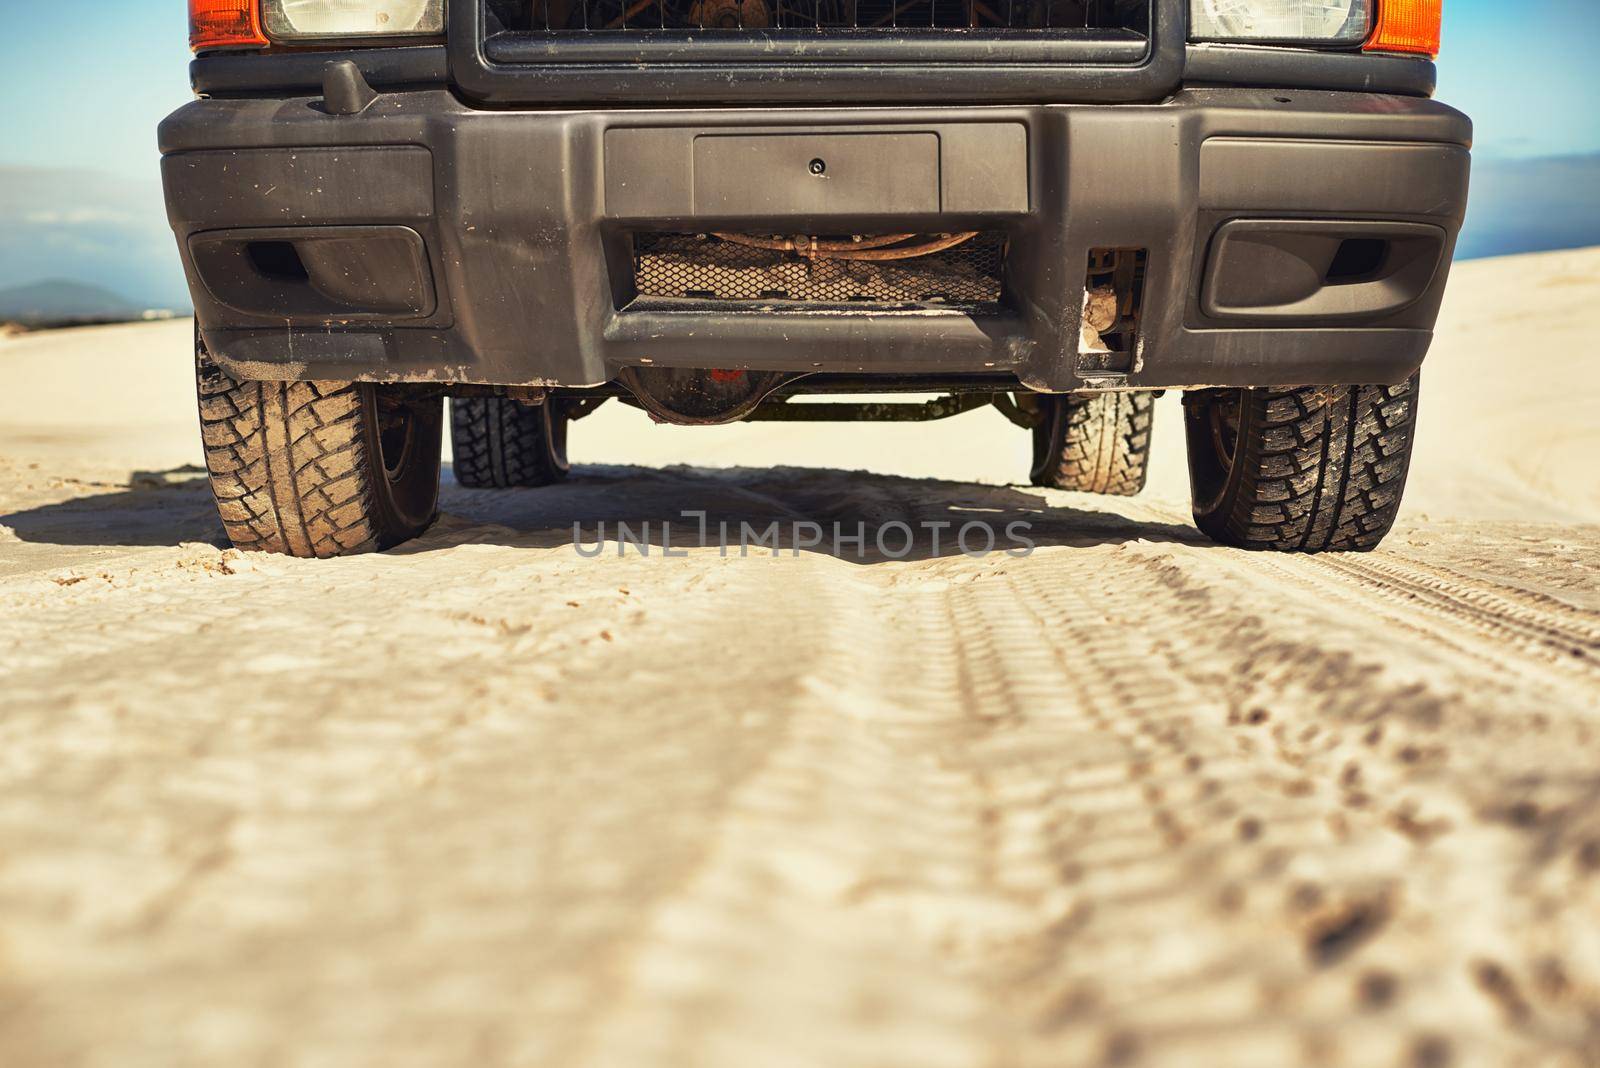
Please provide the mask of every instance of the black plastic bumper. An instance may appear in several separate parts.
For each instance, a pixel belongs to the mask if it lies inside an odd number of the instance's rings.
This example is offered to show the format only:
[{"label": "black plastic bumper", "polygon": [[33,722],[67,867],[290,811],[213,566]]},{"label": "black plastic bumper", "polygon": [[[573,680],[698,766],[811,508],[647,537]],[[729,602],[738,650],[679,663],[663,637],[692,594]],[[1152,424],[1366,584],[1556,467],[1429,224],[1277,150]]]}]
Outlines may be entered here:
[{"label": "black plastic bumper", "polygon": [[[1012,372],[1037,389],[1395,382],[1416,369],[1427,350],[1466,201],[1471,125],[1459,112],[1422,98],[1298,90],[1196,89],[1159,104],[879,109],[496,111],[473,109],[443,90],[385,93],[358,115],[331,115],[319,98],[200,100],[177,111],[160,129],[167,200],[207,345],[240,376],[592,386],[635,364],[893,374]],[[1002,231],[1008,236],[1007,309],[987,316],[950,309],[772,309],[630,304],[631,231],[717,229],[793,233]],[[1087,254],[1100,246],[1147,250],[1139,349],[1125,374],[1087,382],[1076,360]],[[821,198],[781,161],[840,137],[931,136],[934,163],[906,174],[835,173]],[[1289,284],[1305,243],[1374,239],[1407,250],[1403,271]],[[746,175],[713,174],[697,145],[717,136],[779,137],[788,148]],[[275,272],[269,251],[287,242],[311,250],[333,304],[296,301],[294,271]],[[741,182],[763,196],[724,196]]]}]

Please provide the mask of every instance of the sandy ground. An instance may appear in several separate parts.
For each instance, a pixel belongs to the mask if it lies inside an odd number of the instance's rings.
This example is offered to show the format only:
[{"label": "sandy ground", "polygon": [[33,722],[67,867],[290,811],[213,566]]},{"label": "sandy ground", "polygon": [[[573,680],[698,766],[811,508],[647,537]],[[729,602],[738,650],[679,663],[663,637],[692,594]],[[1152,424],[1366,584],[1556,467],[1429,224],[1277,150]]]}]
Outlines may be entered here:
[{"label": "sandy ground", "polygon": [[[1026,437],[991,411],[924,426],[660,428],[613,404],[574,428],[577,478],[555,490],[476,494],[446,486],[443,521],[420,542],[387,555],[322,563],[241,556],[225,549],[197,463],[185,323],[67,332],[0,344],[0,1065],[465,1065],[951,1068],[1116,1065],[1600,1065],[1600,250],[1469,264],[1460,269],[1424,383],[1422,445],[1404,521],[1380,554],[1277,559],[1212,548],[1189,528],[1174,398],[1165,400],[1151,493],[1130,503],[1018,488]],[[908,561],[797,554],[579,557],[570,524],[671,519],[688,508],[731,522],[1030,521],[1034,554],[970,559],[924,538]]]}]

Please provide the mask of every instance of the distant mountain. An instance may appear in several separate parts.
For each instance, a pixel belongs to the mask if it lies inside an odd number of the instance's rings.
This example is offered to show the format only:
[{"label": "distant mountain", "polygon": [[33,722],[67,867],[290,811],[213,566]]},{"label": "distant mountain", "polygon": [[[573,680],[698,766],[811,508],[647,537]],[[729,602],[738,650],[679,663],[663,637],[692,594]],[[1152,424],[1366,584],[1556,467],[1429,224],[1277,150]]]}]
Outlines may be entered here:
[{"label": "distant mountain", "polygon": [[103,287],[64,280],[49,280],[0,290],[0,320],[29,324],[138,318],[144,309]]},{"label": "distant mountain", "polygon": [[1510,160],[1481,160],[1474,163],[1468,214],[1456,254],[1464,259],[1600,245],[1600,155]]}]

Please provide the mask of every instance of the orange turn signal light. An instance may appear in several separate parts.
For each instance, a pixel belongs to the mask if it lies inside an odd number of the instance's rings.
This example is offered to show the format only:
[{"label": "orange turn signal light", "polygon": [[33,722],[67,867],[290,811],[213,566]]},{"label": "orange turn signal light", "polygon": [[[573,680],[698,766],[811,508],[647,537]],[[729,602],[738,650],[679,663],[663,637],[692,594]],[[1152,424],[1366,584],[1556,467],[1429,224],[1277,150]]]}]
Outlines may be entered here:
[{"label": "orange turn signal light", "polygon": [[190,47],[195,51],[220,48],[265,47],[269,42],[261,28],[257,0],[189,0],[190,30]]},{"label": "orange turn signal light", "polygon": [[1415,53],[1437,56],[1440,50],[1442,27],[1442,0],[1379,0],[1377,27],[1363,47],[1368,51]]}]

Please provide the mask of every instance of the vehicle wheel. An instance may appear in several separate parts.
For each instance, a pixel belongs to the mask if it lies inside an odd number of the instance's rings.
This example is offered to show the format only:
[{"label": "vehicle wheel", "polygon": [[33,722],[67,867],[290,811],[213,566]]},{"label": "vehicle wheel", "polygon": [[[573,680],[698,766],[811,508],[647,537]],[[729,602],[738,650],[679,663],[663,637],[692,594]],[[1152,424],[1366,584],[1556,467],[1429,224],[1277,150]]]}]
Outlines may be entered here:
[{"label": "vehicle wheel", "polygon": [[1238,547],[1284,551],[1371,550],[1388,534],[1398,512],[1412,453],[1419,381],[1416,375],[1402,385],[1203,390],[1184,395],[1185,419],[1194,512],[1198,527],[1214,540]]},{"label": "vehicle wheel", "polygon": [[212,489],[228,538],[240,549],[322,558],[386,549],[418,535],[432,523],[437,508],[443,419],[441,400],[412,401],[394,387],[328,382],[236,382],[197,345],[197,380],[202,436]]},{"label": "vehicle wheel", "polygon": [[541,487],[566,478],[569,468],[566,453],[569,414],[564,403],[554,399],[532,407],[506,397],[451,398],[451,427],[454,476],[459,485],[469,488]]},{"label": "vehicle wheel", "polygon": [[1034,428],[1033,466],[1031,473],[1032,484],[1067,490],[1134,497],[1144,489],[1147,474],[1155,395],[1149,392],[1106,392],[1081,395],[1037,395],[1034,399],[1044,420]]}]

